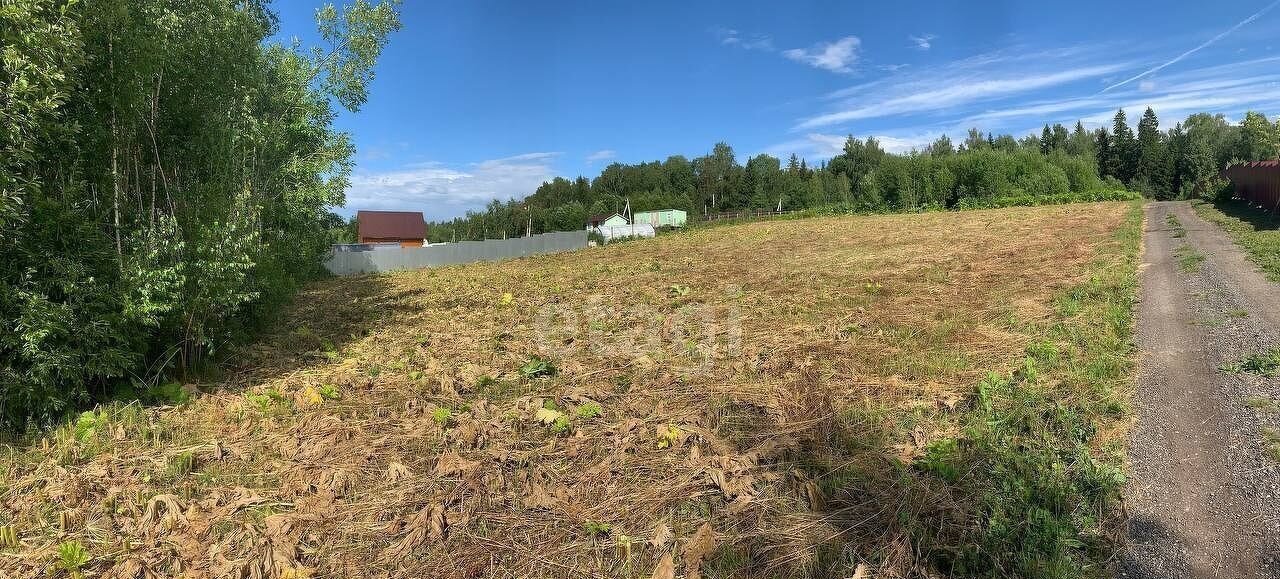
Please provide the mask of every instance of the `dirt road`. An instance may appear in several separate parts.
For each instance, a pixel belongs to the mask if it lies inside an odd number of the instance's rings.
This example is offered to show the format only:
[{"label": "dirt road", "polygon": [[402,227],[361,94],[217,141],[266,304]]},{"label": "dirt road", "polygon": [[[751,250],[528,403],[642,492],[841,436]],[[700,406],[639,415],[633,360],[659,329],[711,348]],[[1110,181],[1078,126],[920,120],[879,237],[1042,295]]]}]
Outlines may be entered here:
[{"label": "dirt road", "polygon": [[1242,358],[1280,343],[1280,284],[1269,283],[1219,229],[1198,217],[1188,204],[1155,202],[1147,207],[1137,337],[1140,354],[1135,408],[1137,423],[1130,437],[1131,482],[1126,492],[1130,541],[1117,566],[1117,576],[1143,578],[1220,577],[1229,578],[1280,577],[1280,463],[1265,455],[1263,428],[1280,426],[1280,414],[1264,402],[1280,400],[1280,380],[1219,369]]}]

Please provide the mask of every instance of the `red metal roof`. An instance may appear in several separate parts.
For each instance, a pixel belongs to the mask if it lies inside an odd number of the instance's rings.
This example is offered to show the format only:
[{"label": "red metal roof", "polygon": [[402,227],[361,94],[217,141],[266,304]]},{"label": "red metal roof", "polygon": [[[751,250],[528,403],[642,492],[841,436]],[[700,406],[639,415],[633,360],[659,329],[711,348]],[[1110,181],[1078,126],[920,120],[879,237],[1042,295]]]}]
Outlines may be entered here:
[{"label": "red metal roof", "polygon": [[425,239],[426,227],[423,214],[419,212],[391,211],[362,211],[357,211],[358,234],[360,238],[397,239]]}]

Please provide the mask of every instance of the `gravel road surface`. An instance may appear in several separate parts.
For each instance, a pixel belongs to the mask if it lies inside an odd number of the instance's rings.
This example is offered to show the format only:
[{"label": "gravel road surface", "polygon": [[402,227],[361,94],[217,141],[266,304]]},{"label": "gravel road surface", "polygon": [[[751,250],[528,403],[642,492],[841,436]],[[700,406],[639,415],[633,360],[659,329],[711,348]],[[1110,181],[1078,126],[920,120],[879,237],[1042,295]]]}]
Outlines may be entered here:
[{"label": "gravel road surface", "polygon": [[[1265,454],[1263,428],[1280,428],[1280,413],[1264,401],[1280,401],[1280,379],[1221,370],[1246,355],[1280,345],[1280,284],[1269,283],[1220,229],[1198,217],[1188,203],[1170,202],[1147,205],[1136,340],[1140,351],[1135,408],[1137,421],[1129,440],[1132,478],[1124,496],[1129,520],[1129,547],[1122,552],[1115,572],[1118,577],[1149,578],[1215,577],[1232,578],[1280,578],[1280,463]],[[1187,267],[1196,255],[1204,256],[1198,266]],[[1168,215],[1174,215],[1182,228],[1170,224]]]}]

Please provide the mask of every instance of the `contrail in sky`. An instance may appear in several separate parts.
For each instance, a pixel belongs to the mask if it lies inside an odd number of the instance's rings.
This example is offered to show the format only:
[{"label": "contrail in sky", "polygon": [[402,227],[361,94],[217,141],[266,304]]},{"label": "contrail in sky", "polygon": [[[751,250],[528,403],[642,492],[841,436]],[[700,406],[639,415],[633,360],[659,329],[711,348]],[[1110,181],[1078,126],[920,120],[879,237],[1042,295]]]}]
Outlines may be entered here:
[{"label": "contrail in sky", "polygon": [[1174,64],[1199,51],[1213,44],[1260,17],[1279,4],[1280,0],[1276,0],[1257,12],[1238,23],[1229,29],[1219,34],[1199,45],[1166,62],[1127,79],[1111,85],[1099,92],[1104,93],[1121,86],[1150,75],[1162,69]]}]

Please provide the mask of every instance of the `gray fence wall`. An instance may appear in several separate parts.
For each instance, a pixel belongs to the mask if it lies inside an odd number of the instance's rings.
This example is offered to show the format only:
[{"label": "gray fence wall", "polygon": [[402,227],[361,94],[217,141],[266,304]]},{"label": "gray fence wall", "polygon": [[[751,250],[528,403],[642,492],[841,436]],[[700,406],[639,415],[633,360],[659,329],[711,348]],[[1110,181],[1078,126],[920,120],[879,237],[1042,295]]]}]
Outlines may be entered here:
[{"label": "gray fence wall", "polygon": [[394,248],[365,251],[335,252],[324,266],[335,275],[354,275],[423,268],[454,264],[507,259],[538,254],[555,253],[580,249],[587,247],[587,231],[556,232],[502,240],[468,241],[418,248]]}]

